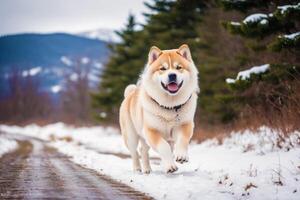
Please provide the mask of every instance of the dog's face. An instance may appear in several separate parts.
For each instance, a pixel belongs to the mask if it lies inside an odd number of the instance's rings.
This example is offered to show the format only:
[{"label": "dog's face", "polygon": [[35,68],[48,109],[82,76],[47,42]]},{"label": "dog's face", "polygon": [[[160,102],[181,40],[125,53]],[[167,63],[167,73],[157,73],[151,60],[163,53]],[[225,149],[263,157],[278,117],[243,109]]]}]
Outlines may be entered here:
[{"label": "dog's face", "polygon": [[192,60],[190,51],[187,45],[182,45],[180,48],[172,50],[166,50],[162,51],[156,47],[152,47],[149,53],[148,65],[147,66],[148,76],[150,80],[148,84],[153,84],[157,86],[163,92],[169,95],[174,96],[180,94],[182,90],[188,90],[194,87],[194,84],[191,85],[191,79],[197,79],[197,70],[196,70]]}]

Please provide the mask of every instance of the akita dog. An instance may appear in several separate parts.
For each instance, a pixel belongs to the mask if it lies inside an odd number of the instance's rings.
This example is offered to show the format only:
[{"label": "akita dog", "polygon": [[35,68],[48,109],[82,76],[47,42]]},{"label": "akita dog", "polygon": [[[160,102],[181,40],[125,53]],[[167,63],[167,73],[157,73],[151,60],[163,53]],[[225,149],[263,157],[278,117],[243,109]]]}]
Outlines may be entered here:
[{"label": "akita dog", "polygon": [[125,97],[120,108],[120,125],[122,134],[125,144],[129,150],[133,161],[133,167],[134,171],[141,171],[141,167],[137,150],[138,145],[140,142],[140,152],[142,163],[142,173],[150,173],[151,169],[149,161],[148,151],[151,146],[160,156],[163,164],[167,173],[172,173],[178,169],[174,161],[174,155],[176,161],[182,163],[188,161],[188,145],[193,133],[194,124],[193,120],[197,103],[197,96],[199,91],[198,82],[198,72],[195,66],[188,46],[185,44],[176,49],[168,50],[161,50],[154,46],[149,50],[148,61],[137,85],[128,85],[124,93]]}]

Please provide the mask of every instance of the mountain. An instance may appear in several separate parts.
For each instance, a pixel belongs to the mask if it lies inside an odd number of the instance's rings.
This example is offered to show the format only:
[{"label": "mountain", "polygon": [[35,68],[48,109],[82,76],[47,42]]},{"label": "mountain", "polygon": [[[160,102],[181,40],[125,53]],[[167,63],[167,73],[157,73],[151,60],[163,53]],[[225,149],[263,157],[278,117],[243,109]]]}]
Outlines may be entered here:
[{"label": "mountain", "polygon": [[101,60],[106,58],[108,54],[106,46],[106,42],[100,40],[90,39],[68,34],[60,33],[54,34],[24,34],[0,37],[0,66],[15,65],[55,65],[60,64],[60,60],[61,56],[85,56]]},{"label": "mountain", "polygon": [[88,38],[92,39],[96,39],[108,42],[118,42],[120,41],[120,37],[116,34],[114,30],[110,29],[95,29],[97,30],[92,30],[79,33],[78,34],[79,36]]},{"label": "mountain", "polygon": [[40,82],[42,90],[55,93],[59,92],[59,88],[63,87],[62,83],[64,78],[65,72],[70,70],[75,64],[87,65],[92,67],[91,73],[89,76],[92,83],[96,81],[97,77],[96,70],[98,74],[103,64],[107,59],[109,55],[109,51],[107,46],[107,42],[99,39],[92,39],[75,35],[60,33],[56,33],[52,34],[20,34],[0,37],[0,93],[3,97],[8,91],[8,80],[14,70],[22,71],[22,77],[36,77]]}]

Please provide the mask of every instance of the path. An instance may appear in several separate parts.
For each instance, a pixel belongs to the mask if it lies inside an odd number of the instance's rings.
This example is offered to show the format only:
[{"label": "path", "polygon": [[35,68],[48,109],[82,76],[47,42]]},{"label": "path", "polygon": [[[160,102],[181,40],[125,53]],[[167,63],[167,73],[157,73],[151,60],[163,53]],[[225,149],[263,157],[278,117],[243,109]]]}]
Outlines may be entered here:
[{"label": "path", "polygon": [[0,159],[0,199],[85,199],[106,199],[117,200],[142,199],[151,199],[143,194],[134,190],[127,186],[112,180],[105,176],[100,175],[93,171],[74,164],[65,156],[59,153],[54,149],[46,146],[44,142],[38,140],[26,138],[21,140],[18,138],[20,148],[15,152],[6,155]]}]

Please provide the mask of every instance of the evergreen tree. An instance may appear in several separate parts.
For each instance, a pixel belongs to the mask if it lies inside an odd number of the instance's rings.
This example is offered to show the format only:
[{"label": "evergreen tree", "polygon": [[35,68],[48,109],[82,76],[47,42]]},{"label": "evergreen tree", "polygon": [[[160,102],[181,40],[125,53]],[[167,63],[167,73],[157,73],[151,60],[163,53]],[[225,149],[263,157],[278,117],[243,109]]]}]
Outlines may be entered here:
[{"label": "evergreen tree", "polygon": [[[234,102],[236,106],[250,108],[251,112],[240,112],[240,116],[251,117],[258,113],[262,119],[261,123],[265,123],[269,125],[273,125],[270,115],[279,116],[280,119],[299,106],[297,102],[300,100],[297,90],[300,84],[299,48],[300,40],[300,3],[297,1],[259,1],[245,0],[241,1],[231,0],[221,0],[220,3],[226,9],[235,9],[250,14],[242,22],[223,22],[223,26],[230,32],[241,36],[248,39],[248,45],[253,51],[257,57],[261,57],[264,51],[269,52],[263,62],[268,64],[253,68],[251,70],[240,72],[235,80],[229,79],[227,81],[233,92],[234,96],[229,95],[223,98],[230,102]],[[300,121],[300,110],[293,112],[293,120]],[[292,126],[297,126],[295,123],[291,122]]]},{"label": "evergreen tree", "polygon": [[[202,15],[204,9],[206,5],[202,1],[192,0],[180,0],[176,1],[164,0],[153,0],[153,4],[147,3],[144,4],[152,11],[149,12],[155,14],[144,14],[147,19],[147,23],[145,26],[145,31],[148,35],[151,44],[155,45],[162,49],[178,48],[183,43],[187,44],[193,49],[198,48],[199,36],[197,29],[201,20]],[[195,58],[198,56],[194,56]]]}]

